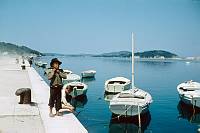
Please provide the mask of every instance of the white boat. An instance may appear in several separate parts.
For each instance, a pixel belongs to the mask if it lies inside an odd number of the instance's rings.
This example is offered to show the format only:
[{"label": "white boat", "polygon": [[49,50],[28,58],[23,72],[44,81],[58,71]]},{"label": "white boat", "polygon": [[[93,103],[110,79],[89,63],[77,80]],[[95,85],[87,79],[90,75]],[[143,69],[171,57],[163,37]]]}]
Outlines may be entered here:
[{"label": "white boat", "polygon": [[73,72],[72,71],[67,69],[63,69],[64,73],[68,74],[72,74]]},{"label": "white boat", "polygon": [[[134,82],[134,47],[133,32],[132,34],[132,88],[129,90],[123,91],[115,96],[113,98],[110,102],[110,103],[109,107],[112,113],[119,115],[134,116],[138,115],[139,123],[140,125],[140,114],[142,114],[148,111],[149,106],[152,102],[152,98],[150,94],[147,92],[141,89],[135,87]],[[141,128],[141,125],[140,126]]]},{"label": "white boat", "polygon": [[200,83],[196,82],[195,82],[191,80],[192,81],[187,81],[178,85],[177,88],[177,90],[179,94],[179,96],[181,100],[182,101],[186,104],[189,104],[194,106],[200,108]]},{"label": "white boat", "polygon": [[73,97],[78,97],[76,96],[86,95],[87,89],[88,91],[88,86],[86,84],[79,82],[70,82],[72,83],[65,84],[63,87],[63,89],[67,88],[69,86],[74,90],[69,94]]},{"label": "white boat", "polygon": [[130,89],[131,85],[131,81],[128,79],[124,77],[116,77],[111,79],[110,79],[105,82],[105,93],[120,93],[122,91]]},{"label": "white boat", "polygon": [[89,70],[81,72],[81,74],[82,78],[88,78],[95,77],[96,71],[94,70]]},{"label": "white boat", "polygon": [[109,107],[112,113],[120,115],[134,116],[140,114],[144,113],[148,111],[148,108],[151,102],[152,102],[152,98],[150,94],[140,89],[136,88],[128,90],[124,91],[123,91],[115,96],[113,98],[110,102],[110,106]]},{"label": "white boat", "polygon": [[81,79],[82,78],[78,75],[73,73],[65,75],[67,76],[66,79],[63,79],[63,84],[70,83],[71,82],[80,81]]},{"label": "white boat", "polygon": [[35,63],[36,66],[46,68],[47,64],[46,62],[39,61]]}]

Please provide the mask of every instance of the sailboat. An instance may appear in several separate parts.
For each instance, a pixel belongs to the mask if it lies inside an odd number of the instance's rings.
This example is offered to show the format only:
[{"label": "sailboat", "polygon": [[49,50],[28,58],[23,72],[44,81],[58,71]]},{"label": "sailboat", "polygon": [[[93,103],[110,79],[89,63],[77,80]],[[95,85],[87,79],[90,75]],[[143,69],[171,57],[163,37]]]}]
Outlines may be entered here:
[{"label": "sailboat", "polygon": [[147,112],[150,104],[152,103],[152,99],[151,95],[147,92],[143,90],[136,87],[135,88],[134,81],[134,36],[132,32],[132,88],[128,90],[123,91],[120,93],[114,96],[110,103],[109,107],[112,113],[119,115],[132,116],[136,116],[136,115],[140,116],[140,114]]}]

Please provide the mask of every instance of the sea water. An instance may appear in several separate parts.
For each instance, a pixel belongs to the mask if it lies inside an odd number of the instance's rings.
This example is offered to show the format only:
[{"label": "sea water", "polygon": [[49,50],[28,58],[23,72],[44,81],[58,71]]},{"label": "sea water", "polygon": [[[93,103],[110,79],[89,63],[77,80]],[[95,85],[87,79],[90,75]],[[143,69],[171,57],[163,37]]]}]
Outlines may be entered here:
[{"label": "sea water", "polygon": [[[74,101],[73,103],[76,108],[75,114],[80,121],[87,130],[91,133],[116,133],[131,132],[129,133],[138,132],[139,129],[143,132],[152,133],[169,133],[167,132],[182,133],[197,132],[198,128],[200,128],[200,117],[198,112],[194,114],[186,110],[190,107],[182,107],[178,94],[176,87],[180,83],[188,80],[192,80],[200,82],[200,62],[194,62],[186,63],[185,61],[165,60],[151,60],[135,61],[135,86],[144,90],[148,92],[152,95],[153,101],[149,108],[149,112],[145,116],[141,116],[145,118],[141,129],[138,128],[138,121],[133,118],[134,120],[113,121],[112,113],[110,111],[108,102],[104,100],[104,85],[105,81],[111,78],[118,76],[123,76],[129,78],[131,81],[131,59],[123,58],[111,58],[89,57],[77,57],[61,56],[57,58],[62,61],[61,68],[70,70],[79,75],[83,71],[87,70],[92,69],[97,71],[95,78],[89,79],[85,79],[82,81],[88,85],[88,89],[87,96],[79,101]],[[48,63],[49,64],[53,56],[43,56],[45,57],[36,58],[36,61],[40,60]],[[35,67],[41,76],[49,83],[47,79],[44,75],[44,69]]]}]

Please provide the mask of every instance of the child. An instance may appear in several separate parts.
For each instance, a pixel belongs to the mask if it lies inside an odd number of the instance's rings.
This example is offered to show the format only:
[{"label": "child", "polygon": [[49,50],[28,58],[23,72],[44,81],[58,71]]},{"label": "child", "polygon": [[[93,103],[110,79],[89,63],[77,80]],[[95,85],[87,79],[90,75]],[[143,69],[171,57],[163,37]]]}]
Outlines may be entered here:
[{"label": "child", "polygon": [[55,58],[53,59],[52,59],[50,64],[51,68],[50,71],[48,71],[47,75],[49,80],[51,80],[50,85],[50,94],[49,103],[50,111],[49,116],[51,117],[53,117],[56,116],[52,113],[52,109],[54,106],[55,103],[56,112],[56,115],[59,116],[63,116],[61,115],[63,114],[58,111],[62,108],[61,101],[61,91],[63,86],[62,79],[62,78],[66,78],[66,74],[64,73],[62,69],[59,69],[59,66],[63,63],[61,62],[56,58]]},{"label": "child", "polygon": [[66,88],[64,85],[62,92],[62,101],[63,105],[62,108],[70,110],[70,112],[74,112],[74,107],[69,103],[68,102],[69,100],[70,102],[72,98],[69,94],[73,91],[73,87],[72,89],[71,86],[67,86]]}]

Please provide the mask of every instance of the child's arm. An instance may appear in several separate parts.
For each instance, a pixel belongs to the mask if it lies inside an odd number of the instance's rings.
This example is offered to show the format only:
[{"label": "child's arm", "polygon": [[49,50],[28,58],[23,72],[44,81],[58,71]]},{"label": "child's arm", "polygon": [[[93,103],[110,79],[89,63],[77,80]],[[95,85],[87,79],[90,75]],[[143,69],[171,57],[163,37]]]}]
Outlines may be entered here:
[{"label": "child's arm", "polygon": [[62,78],[66,79],[67,77],[66,73],[65,73],[61,70],[59,70],[59,74]]},{"label": "child's arm", "polygon": [[61,101],[62,101],[64,105],[68,105],[68,103],[65,97],[65,89],[63,87],[62,92],[62,96]]},{"label": "child's arm", "polygon": [[53,70],[49,71],[47,74],[48,79],[51,80],[53,77],[55,73],[55,72],[54,68]]}]

